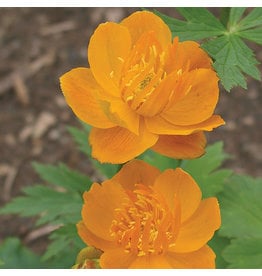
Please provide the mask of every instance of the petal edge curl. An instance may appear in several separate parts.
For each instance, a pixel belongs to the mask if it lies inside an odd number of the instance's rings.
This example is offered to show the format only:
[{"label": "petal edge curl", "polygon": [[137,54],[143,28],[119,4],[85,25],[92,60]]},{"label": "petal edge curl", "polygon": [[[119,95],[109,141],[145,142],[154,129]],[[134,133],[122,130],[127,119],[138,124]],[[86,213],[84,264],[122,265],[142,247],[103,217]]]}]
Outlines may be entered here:
[{"label": "petal edge curl", "polygon": [[140,134],[136,135],[128,130],[124,128],[120,127],[116,127],[107,129],[103,129],[93,128],[90,133],[89,140],[92,147],[92,156],[97,159],[101,162],[116,163],[124,163],[134,158],[139,155],[152,146],[156,143],[158,139],[158,135],[153,134],[149,132],[142,126],[140,126]]},{"label": "petal edge curl", "polygon": [[97,83],[92,74],[91,70],[88,68],[76,68],[64,74],[60,79],[60,83],[62,91],[68,104],[79,119],[93,126],[101,128],[109,128],[115,126],[115,123],[111,122],[103,111],[97,98],[99,94],[104,90],[100,87]]}]

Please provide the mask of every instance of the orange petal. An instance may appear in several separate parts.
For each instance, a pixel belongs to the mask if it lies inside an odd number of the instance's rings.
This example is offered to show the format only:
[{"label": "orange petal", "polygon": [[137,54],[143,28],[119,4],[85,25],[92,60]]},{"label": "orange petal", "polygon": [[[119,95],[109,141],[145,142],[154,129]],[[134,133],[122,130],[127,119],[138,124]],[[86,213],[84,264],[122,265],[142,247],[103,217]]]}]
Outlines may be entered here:
[{"label": "orange petal", "polygon": [[198,124],[185,126],[181,126],[175,125],[162,118],[161,116],[157,116],[150,118],[145,118],[145,122],[146,126],[152,133],[172,135],[186,135],[190,134],[194,132],[203,131],[211,131],[215,128],[217,127],[225,124],[224,120],[218,115],[213,115],[208,119]]},{"label": "orange petal", "polygon": [[145,256],[139,257],[137,257],[133,263],[129,266],[129,268],[138,269],[163,269],[172,268],[172,267],[166,259],[164,255],[158,255],[150,254]]},{"label": "orange petal", "polygon": [[196,158],[204,154],[205,152],[206,140],[205,136],[203,132],[198,132],[188,135],[160,135],[158,140],[156,144],[151,149],[159,153],[175,159],[189,159]]},{"label": "orange petal", "polygon": [[89,140],[92,147],[92,156],[97,159],[101,162],[118,163],[124,163],[134,158],[142,153],[156,143],[158,136],[150,133],[142,126],[140,126],[140,132],[139,137],[123,127],[116,127],[108,129],[103,129],[93,128],[90,133]]},{"label": "orange petal", "polygon": [[90,66],[96,80],[106,91],[108,93],[115,96],[120,96],[119,91],[119,82],[124,61],[127,57],[129,53],[131,46],[131,38],[128,29],[122,25],[110,22],[107,22],[98,26],[91,38],[88,49],[88,58]]},{"label": "orange petal", "polygon": [[105,240],[112,241],[114,240],[110,234],[110,229],[112,221],[114,218],[115,208],[118,208],[121,203],[121,200],[125,198],[126,194],[120,184],[107,180],[100,185],[96,183],[94,183],[89,191],[84,193],[84,205],[82,209],[82,218],[87,229],[89,230],[97,236]]},{"label": "orange petal", "polygon": [[211,239],[214,234],[215,230],[219,228],[221,223],[220,212],[218,202],[216,198],[212,197],[204,200],[200,203],[199,207],[195,213],[185,223],[181,225],[179,233],[176,242],[176,244],[172,250],[172,251],[181,253],[185,252],[189,252],[197,250],[207,243]]},{"label": "orange petal", "polygon": [[93,246],[102,250],[105,250],[110,249],[115,247],[115,242],[109,241],[99,237],[90,231],[88,229],[85,225],[83,221],[82,221],[77,224],[77,228],[78,234],[85,243],[90,246]]},{"label": "orange petal", "polygon": [[146,101],[138,108],[137,113],[146,117],[152,117],[158,114],[165,108],[168,103],[171,94],[173,90],[178,77],[177,73],[175,72],[170,74],[156,87],[156,88],[146,99]]},{"label": "orange petal", "polygon": [[134,190],[134,184],[152,185],[154,182],[156,178],[160,173],[159,169],[148,164],[140,160],[132,160],[125,164],[121,169],[111,180],[119,183],[124,187],[124,189],[130,190]]},{"label": "orange petal", "polygon": [[216,256],[210,247],[205,245],[205,246],[196,251],[187,253],[173,253],[169,252],[166,254],[166,258],[172,267],[173,268],[182,269],[202,269],[206,268],[208,269],[215,268],[215,258]]},{"label": "orange petal", "polygon": [[[168,105],[161,114],[162,117],[173,124],[178,125],[191,125],[200,123],[206,120],[211,117],[217,104],[219,91],[218,86],[218,78],[213,70],[207,69],[198,69],[182,74],[181,79],[178,83],[174,89],[174,93]],[[186,91],[182,93],[186,95],[178,100],[177,99],[176,93],[181,93],[181,90]]]},{"label": "orange petal", "polygon": [[107,128],[115,126],[115,124],[109,120],[103,111],[97,98],[97,94],[104,93],[102,89],[97,83],[92,74],[91,70],[88,68],[76,68],[64,74],[60,79],[61,88],[67,102],[77,116],[83,121],[93,126],[101,128]]},{"label": "orange petal", "polygon": [[190,71],[195,69],[204,68],[212,69],[212,61],[206,52],[200,48],[200,46],[197,42],[191,41],[178,42],[178,37],[175,37],[172,45],[169,51],[169,57],[167,60],[166,68],[165,68],[168,73],[178,70],[182,69],[182,71],[188,70]]},{"label": "orange petal", "polygon": [[180,202],[181,214],[181,224],[186,220],[195,212],[199,205],[201,200],[202,194],[200,189],[197,184],[191,176],[186,172],[179,168],[176,169],[170,169],[166,170],[161,174],[157,178],[154,184],[154,188],[158,190],[164,197],[168,204],[173,211],[174,207],[174,198],[176,194],[176,196]]},{"label": "orange petal", "polygon": [[109,102],[105,101],[102,102],[103,109],[104,109],[106,114],[108,114],[109,119],[117,125],[121,127],[125,128],[138,135],[139,133],[139,122],[140,116],[131,109],[126,103],[121,100],[123,99],[112,98]]},{"label": "orange petal", "polygon": [[124,248],[114,248],[116,249],[108,250],[102,254],[102,255],[100,258],[100,264],[101,268],[107,269],[118,268],[120,269],[129,268],[130,265],[136,257],[136,256],[130,253],[127,253]]},{"label": "orange petal", "polygon": [[161,44],[163,51],[167,46],[167,45],[171,43],[171,33],[169,28],[168,27],[161,18],[157,16],[151,12],[145,11],[138,11],[126,18],[121,22],[121,25],[123,25],[127,27],[131,35],[132,40],[132,44],[134,45],[141,35],[147,32],[154,31],[155,34]]}]

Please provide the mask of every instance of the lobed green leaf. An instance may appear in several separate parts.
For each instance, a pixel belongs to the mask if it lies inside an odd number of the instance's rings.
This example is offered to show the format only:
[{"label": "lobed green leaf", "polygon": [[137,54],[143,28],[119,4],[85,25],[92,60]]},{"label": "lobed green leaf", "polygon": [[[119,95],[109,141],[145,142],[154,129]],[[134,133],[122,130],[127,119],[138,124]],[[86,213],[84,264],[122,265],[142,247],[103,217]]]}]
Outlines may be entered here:
[{"label": "lobed green leaf", "polygon": [[0,210],[0,214],[17,214],[23,217],[39,216],[36,222],[37,226],[38,225],[50,222],[50,223],[54,225],[64,223],[74,223],[78,221],[81,217],[82,197],[79,193],[69,193],[62,191],[57,191],[45,186],[41,185],[35,185],[37,186],[27,187],[22,190],[25,195],[17,197],[7,204]]},{"label": "lobed green leaf", "polygon": [[262,7],[255,8],[243,19],[243,15],[247,8],[242,7],[235,7],[233,8],[226,8],[222,9],[221,20],[220,22],[214,15],[204,8],[177,8],[178,12],[184,17],[186,21],[175,19],[155,11],[156,14],[162,18],[169,27],[173,36],[178,36],[180,41],[189,40],[195,40],[199,41],[204,39],[204,43],[200,46],[213,58],[214,62],[213,66],[226,90],[229,91],[235,86],[240,86],[246,89],[247,87],[246,81],[244,73],[258,80],[261,80],[261,74],[256,66],[259,62],[255,59],[254,54],[250,48],[242,41],[242,38],[261,44],[262,40],[262,34],[261,30],[262,20]]},{"label": "lobed green leaf", "polygon": [[67,224],[52,232],[52,234],[48,237],[51,241],[46,251],[42,257],[42,261],[46,262],[51,260],[53,261],[66,253],[67,257],[69,254],[71,257],[69,258],[70,262],[67,268],[69,268],[73,266],[77,255],[82,248],[86,246],[79,237],[77,233],[76,225],[74,224]]},{"label": "lobed green leaf", "polygon": [[231,241],[231,243],[223,252],[223,257],[230,263],[227,268],[244,269],[261,269],[262,265],[262,238],[239,238]]},{"label": "lobed green leaf", "polygon": [[233,87],[239,85],[246,89],[246,81],[244,76],[242,72],[246,73],[256,79],[260,80],[260,73],[256,66],[258,63],[254,57],[254,54],[251,49],[247,47],[244,43],[238,36],[234,35],[230,35],[224,36],[208,41],[201,46],[205,50],[215,59],[214,65],[213,65],[221,79],[221,81],[226,90],[229,91]]},{"label": "lobed green leaf", "polygon": [[178,160],[164,156],[155,152],[151,150],[148,150],[145,152],[140,156],[138,158],[156,167],[162,171],[166,170],[171,168],[174,169],[179,166],[180,162],[180,160]]},{"label": "lobed green leaf", "polygon": [[84,191],[89,190],[90,187],[92,183],[90,179],[86,175],[82,174],[79,172],[71,169],[67,166],[65,164],[61,163],[57,166],[40,164],[41,163],[34,162],[33,165],[34,168],[41,178],[51,184],[62,187],[66,188],[66,190],[74,192],[78,192],[82,194]]},{"label": "lobed green leaf", "polygon": [[257,7],[253,9],[246,17],[241,20],[238,26],[238,31],[241,31],[249,29],[254,27],[261,26],[262,24],[262,7]]},{"label": "lobed green leaf", "polygon": [[0,251],[1,269],[32,269],[43,268],[43,266],[41,262],[40,257],[24,246],[22,244],[18,238],[12,237],[8,237],[10,238],[6,238],[0,246]]},{"label": "lobed green leaf", "polygon": [[243,239],[249,238],[262,239],[262,203],[261,199],[262,195],[262,179],[254,179],[248,176],[241,175],[234,175],[229,178],[228,182],[225,186],[225,188],[219,199],[220,199],[221,213],[223,221],[220,231],[221,235],[228,237]]},{"label": "lobed green leaf", "polygon": [[223,268],[227,267],[228,263],[223,256],[223,253],[225,249],[230,243],[230,239],[223,237],[219,236],[219,231],[216,231],[213,237],[208,243],[208,244],[214,251],[216,255],[216,268]]},{"label": "lobed green leaf", "polygon": [[169,17],[160,13],[161,12],[155,11],[158,16],[160,16],[169,27],[172,33],[173,37],[178,36],[180,41],[191,40],[199,40],[208,38],[214,36],[222,35],[225,31],[225,28],[218,19],[214,16],[207,10],[204,8],[176,8],[188,21],[184,21]]},{"label": "lobed green leaf", "polygon": [[246,9],[245,7],[232,7],[231,9],[230,7],[229,19],[228,23],[230,27],[237,25]]},{"label": "lobed green leaf", "polygon": [[239,34],[237,35],[245,39],[247,39],[261,45],[262,43],[262,28],[257,28],[253,29],[250,29],[242,31],[236,34]]},{"label": "lobed green leaf", "polygon": [[205,155],[199,158],[190,160],[183,160],[181,166],[187,172],[193,177],[200,187],[204,198],[216,195],[223,190],[224,184],[228,177],[232,174],[232,170],[223,169],[219,169],[224,161],[228,156],[223,150],[223,142],[218,142],[214,144],[207,147]]}]

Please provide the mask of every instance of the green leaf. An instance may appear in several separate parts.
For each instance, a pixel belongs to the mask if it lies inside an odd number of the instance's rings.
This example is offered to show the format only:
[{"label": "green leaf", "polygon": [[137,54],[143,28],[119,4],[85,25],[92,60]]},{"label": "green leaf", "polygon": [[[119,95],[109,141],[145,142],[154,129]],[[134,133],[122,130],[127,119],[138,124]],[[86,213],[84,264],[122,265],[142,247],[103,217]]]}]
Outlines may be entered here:
[{"label": "green leaf", "polygon": [[256,65],[260,63],[255,59],[253,51],[242,41],[242,38],[261,44],[262,40],[262,34],[261,30],[262,20],[262,8],[254,8],[247,16],[242,18],[246,8],[238,7],[222,9],[221,22],[205,8],[176,8],[187,21],[175,19],[162,14],[156,11],[155,13],[162,18],[169,27],[173,36],[179,36],[180,41],[189,40],[205,40],[201,47],[213,58],[214,62],[213,66],[226,90],[229,91],[236,86],[240,86],[246,89],[247,87],[245,76],[246,74],[258,80],[261,80],[261,74]]},{"label": "green leaf", "polygon": [[214,236],[213,237],[208,243],[208,244],[214,251],[216,255],[216,268],[226,268],[228,264],[225,260],[222,254],[227,246],[229,245],[230,241],[228,238],[223,237],[219,236],[219,231],[216,231]]},{"label": "green leaf", "polygon": [[42,263],[41,265],[40,257],[35,254],[30,250],[21,244],[20,240],[18,238],[10,237],[6,239],[5,239],[1,245],[0,246],[0,259],[2,263],[0,268],[11,269],[35,269],[43,267]]},{"label": "green leaf", "polygon": [[15,198],[9,203],[0,209],[0,214],[18,214],[25,217],[37,216],[39,217],[36,222],[37,225],[44,224],[49,222],[54,225],[64,223],[74,223],[78,221],[81,216],[80,212],[82,207],[82,196],[78,193],[69,193],[62,191],[56,191],[50,188],[46,187],[42,185],[35,185],[37,186],[27,187],[23,189],[24,196],[20,196]]},{"label": "green leaf", "polygon": [[89,144],[88,141],[89,130],[87,129],[81,129],[74,127],[68,127],[67,129],[72,136],[79,150],[88,156],[92,155],[91,154],[91,149]]},{"label": "green leaf", "polygon": [[33,165],[34,168],[41,178],[51,184],[62,187],[66,188],[69,191],[82,193],[87,190],[89,190],[90,187],[92,183],[88,177],[84,175],[77,171],[75,171],[67,167],[65,164],[61,163],[57,166],[40,164],[41,163],[34,162]]},{"label": "green leaf", "polygon": [[249,29],[244,31],[239,32],[238,35],[243,38],[247,39],[261,45],[262,43],[262,28],[257,28],[253,29]]},{"label": "green leaf", "polygon": [[176,169],[175,168],[179,166],[180,160],[178,160],[164,156],[155,152],[151,150],[148,150],[145,152],[140,156],[138,158],[156,167],[162,171],[163,171],[170,168]]},{"label": "green leaf", "polygon": [[262,238],[254,238],[256,239],[248,238],[238,238],[240,239],[236,239],[232,240],[231,244],[224,250],[223,255],[223,257],[231,264],[227,267],[229,268],[242,269],[255,269],[253,268],[261,269],[262,265]]},{"label": "green leaf", "polygon": [[260,26],[262,25],[262,8],[260,7],[256,7],[258,8],[254,8],[243,20],[242,19],[238,26],[238,31],[241,31],[255,27]]},{"label": "green leaf", "polygon": [[53,264],[59,264],[61,262],[53,262],[57,259],[60,259],[60,257],[65,255],[65,251],[67,256],[68,261],[67,262],[66,267],[60,267],[63,268],[71,268],[74,263],[77,255],[82,248],[86,246],[79,237],[77,233],[76,224],[68,224],[54,231],[48,238],[52,241],[49,245],[45,253],[42,257],[42,261],[48,263],[51,261],[53,263],[48,265],[53,268],[59,268]]},{"label": "green leaf", "polygon": [[224,183],[227,178],[232,174],[232,171],[224,169],[219,169],[223,162],[228,156],[223,150],[223,142],[218,142],[214,144],[207,147],[205,155],[199,158],[191,160],[183,160],[181,166],[187,172],[193,177],[200,187],[204,198],[216,195],[223,190]]},{"label": "green leaf", "polygon": [[227,36],[223,36],[209,41],[203,44],[202,47],[205,50],[215,59],[214,67],[221,79],[221,81],[226,90],[229,91],[233,87],[239,85],[246,89],[246,81],[242,72],[246,73],[256,79],[260,80],[260,73],[256,66],[258,63],[254,57],[254,54],[251,49],[247,47],[239,37],[235,35],[229,35]]},{"label": "green leaf", "polygon": [[217,18],[205,8],[177,8],[178,12],[188,21],[184,21],[172,18],[162,14],[156,10],[155,13],[160,16],[169,27],[172,33],[173,37],[178,36],[180,41],[191,40],[199,40],[207,38],[214,36],[222,35],[226,31],[225,28]]},{"label": "green leaf", "polygon": [[220,231],[221,235],[228,237],[239,238],[243,239],[246,238],[262,238],[262,200],[261,202],[262,194],[262,179],[254,179],[248,176],[233,175],[233,176],[229,178],[228,182],[225,186],[224,191],[220,197],[221,213],[223,221]]},{"label": "green leaf", "polygon": [[232,7],[231,9],[230,7],[230,12],[228,24],[230,25],[228,26],[234,26],[238,23],[246,9],[245,7]]}]

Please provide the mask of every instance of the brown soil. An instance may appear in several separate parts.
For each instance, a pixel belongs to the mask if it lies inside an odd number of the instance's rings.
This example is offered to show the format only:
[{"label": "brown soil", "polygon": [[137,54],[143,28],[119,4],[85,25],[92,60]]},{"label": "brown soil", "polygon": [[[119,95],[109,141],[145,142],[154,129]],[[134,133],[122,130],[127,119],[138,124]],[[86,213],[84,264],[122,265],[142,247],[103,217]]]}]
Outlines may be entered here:
[{"label": "brown soil", "polygon": [[[87,67],[86,48],[91,34],[99,23],[107,21],[118,21],[138,9],[132,8],[0,8],[0,61],[0,126],[0,150],[1,154],[0,167],[0,207],[17,195],[21,194],[21,188],[38,183],[39,179],[31,165],[32,161],[54,164],[61,162],[92,176],[94,172],[85,156],[77,151],[71,137],[65,128],[69,125],[78,125],[78,121],[66,104],[59,88],[59,76],[72,68],[82,66]],[[225,166],[237,172],[248,174],[255,177],[262,176],[262,132],[262,105],[261,83],[248,77],[248,91],[239,88],[233,89],[230,94],[221,89],[221,96],[217,109],[217,113],[222,115],[227,124],[208,134],[209,142],[223,140],[226,152],[235,157],[226,162]],[[33,220],[20,218],[15,216],[1,216],[0,221],[0,242],[7,236],[18,236],[30,247],[37,252],[43,252],[47,241],[44,229],[38,238],[32,238]],[[262,48],[252,44],[251,46],[255,51],[258,59],[262,61]],[[172,9],[162,8],[160,10],[172,16],[176,15]]]}]

